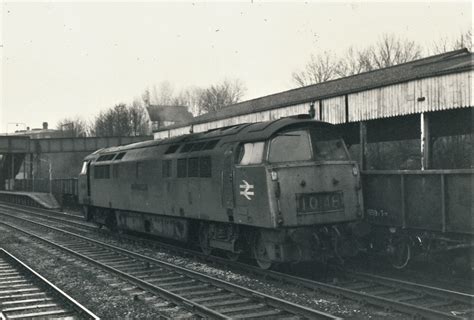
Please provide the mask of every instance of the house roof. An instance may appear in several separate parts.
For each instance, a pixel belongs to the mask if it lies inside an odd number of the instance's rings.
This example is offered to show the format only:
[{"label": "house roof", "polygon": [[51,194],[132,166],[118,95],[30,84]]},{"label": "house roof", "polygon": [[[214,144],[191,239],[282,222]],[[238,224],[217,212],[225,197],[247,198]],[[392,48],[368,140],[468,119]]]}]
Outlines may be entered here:
[{"label": "house roof", "polygon": [[[448,52],[389,67],[366,72],[317,84],[290,90],[242,102],[226,107],[215,112],[211,112],[194,118],[186,123],[187,125],[203,123],[256,112],[308,102],[376,88],[409,81],[417,79],[465,71],[473,69],[473,62],[474,54],[465,49],[462,49],[454,51]],[[181,125],[174,125],[162,129],[165,130],[183,126]]]},{"label": "house roof", "polygon": [[184,123],[189,121],[192,119],[192,115],[185,106],[180,106],[158,105],[151,105],[146,107],[151,121],[172,121],[180,123]]}]

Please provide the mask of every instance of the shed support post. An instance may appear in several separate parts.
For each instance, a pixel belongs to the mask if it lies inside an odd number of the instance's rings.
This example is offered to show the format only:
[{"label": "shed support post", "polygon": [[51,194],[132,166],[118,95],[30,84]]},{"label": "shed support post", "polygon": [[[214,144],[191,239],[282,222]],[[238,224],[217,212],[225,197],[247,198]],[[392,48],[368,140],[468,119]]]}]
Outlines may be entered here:
[{"label": "shed support post", "polygon": [[429,118],[427,113],[421,113],[420,117],[421,133],[421,138],[420,136],[421,144],[421,154],[422,158],[421,169],[424,170],[431,168],[431,149],[432,151],[431,135],[429,122]]},{"label": "shed support post", "polygon": [[362,171],[366,169],[366,151],[367,131],[366,122],[362,121],[360,122],[359,123],[359,137],[360,153],[359,157],[360,169]]}]

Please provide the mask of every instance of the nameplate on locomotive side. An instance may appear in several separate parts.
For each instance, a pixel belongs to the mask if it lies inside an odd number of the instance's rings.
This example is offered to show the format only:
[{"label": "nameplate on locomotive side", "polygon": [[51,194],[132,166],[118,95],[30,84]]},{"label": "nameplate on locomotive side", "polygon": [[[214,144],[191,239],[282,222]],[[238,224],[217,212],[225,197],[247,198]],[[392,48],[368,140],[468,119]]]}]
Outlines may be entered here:
[{"label": "nameplate on locomotive side", "polygon": [[323,214],[344,210],[343,191],[336,191],[334,192],[308,193],[300,193],[296,194],[296,210],[298,214],[304,214],[319,213]]}]

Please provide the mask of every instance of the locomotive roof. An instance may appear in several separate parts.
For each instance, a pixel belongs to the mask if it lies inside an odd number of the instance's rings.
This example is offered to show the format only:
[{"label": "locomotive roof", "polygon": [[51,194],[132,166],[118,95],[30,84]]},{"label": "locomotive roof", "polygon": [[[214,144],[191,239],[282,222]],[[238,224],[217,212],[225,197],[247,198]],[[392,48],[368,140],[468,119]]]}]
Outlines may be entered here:
[{"label": "locomotive roof", "polygon": [[101,149],[88,156],[87,158],[99,156],[103,154],[113,153],[136,149],[151,147],[161,145],[167,145],[219,139],[224,142],[251,141],[268,139],[277,132],[288,127],[307,125],[332,126],[331,124],[312,119],[297,117],[288,117],[276,120],[264,122],[242,124],[210,130],[205,132],[189,134],[168,139],[145,141],[122,146],[118,146]]}]

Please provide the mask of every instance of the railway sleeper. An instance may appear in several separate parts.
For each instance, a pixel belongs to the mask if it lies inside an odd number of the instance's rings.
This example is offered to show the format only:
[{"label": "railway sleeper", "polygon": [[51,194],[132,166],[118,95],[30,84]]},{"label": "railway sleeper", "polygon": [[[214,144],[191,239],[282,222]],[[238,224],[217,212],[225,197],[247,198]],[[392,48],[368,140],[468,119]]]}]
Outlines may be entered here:
[{"label": "railway sleeper", "polygon": [[232,299],[236,299],[238,296],[233,293],[228,293],[224,294],[220,294],[216,296],[212,295],[193,299],[194,302],[199,303],[204,303],[210,301],[221,301],[219,300],[231,301]]},{"label": "railway sleeper", "polygon": [[249,311],[253,311],[261,309],[267,308],[267,306],[263,304],[257,303],[250,303],[252,304],[246,303],[242,303],[238,305],[232,307],[226,306],[218,307],[214,308],[219,312],[224,314],[238,312]]},{"label": "railway sleeper", "polygon": [[209,288],[209,286],[205,284],[195,284],[197,285],[183,287],[175,288],[170,289],[173,293],[182,294],[186,292],[198,292],[203,290],[204,289]]},{"label": "railway sleeper", "polygon": [[273,309],[274,310],[269,310],[258,312],[249,313],[245,314],[238,314],[240,313],[234,314],[236,315],[231,314],[228,316],[234,316],[239,318],[240,319],[252,319],[261,317],[265,317],[276,316],[282,314],[283,312],[279,310]]},{"label": "railway sleeper", "polygon": [[211,307],[213,308],[218,307],[222,307],[232,305],[245,303],[249,303],[251,300],[248,298],[243,298],[239,299],[234,299],[232,300],[228,299],[217,301],[213,301],[205,303],[203,304],[207,307]]},{"label": "railway sleeper", "polygon": [[217,294],[222,292],[223,290],[219,288],[213,288],[211,287],[210,289],[192,292],[183,293],[182,296],[186,298],[194,301],[193,297],[197,297],[207,295]]},{"label": "railway sleeper", "polygon": [[0,306],[19,305],[34,303],[37,303],[51,301],[54,299],[52,297],[48,297],[46,298],[28,299],[21,300],[17,300],[1,302],[0,305]]}]

